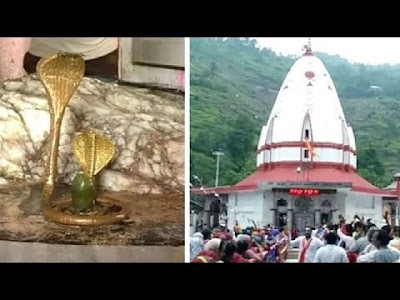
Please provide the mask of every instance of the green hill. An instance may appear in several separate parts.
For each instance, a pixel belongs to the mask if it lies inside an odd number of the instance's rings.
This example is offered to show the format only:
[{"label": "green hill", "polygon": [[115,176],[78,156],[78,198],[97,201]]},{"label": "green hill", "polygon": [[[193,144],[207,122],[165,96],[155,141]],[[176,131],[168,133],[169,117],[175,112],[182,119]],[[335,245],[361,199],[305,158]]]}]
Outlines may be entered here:
[{"label": "green hill", "polygon": [[[195,185],[199,184],[192,176],[198,176],[204,185],[213,186],[215,179],[216,160],[211,151],[221,149],[225,154],[221,159],[219,185],[233,185],[254,171],[256,163],[256,149],[261,126],[266,122],[280,86],[296,58],[290,57],[278,56],[269,49],[259,49],[255,41],[247,39],[192,38],[191,43],[190,134],[191,182]],[[324,62],[336,86],[348,122],[352,125],[355,132],[358,154],[358,165],[359,173],[375,185],[382,187],[390,184],[394,173],[400,170],[400,134],[398,130],[400,122],[400,114],[397,110],[400,100],[400,65],[392,66],[388,65],[374,66],[350,63],[343,58],[322,53],[317,53],[318,57]],[[371,90],[369,86],[378,86],[382,89],[377,92]]]}]

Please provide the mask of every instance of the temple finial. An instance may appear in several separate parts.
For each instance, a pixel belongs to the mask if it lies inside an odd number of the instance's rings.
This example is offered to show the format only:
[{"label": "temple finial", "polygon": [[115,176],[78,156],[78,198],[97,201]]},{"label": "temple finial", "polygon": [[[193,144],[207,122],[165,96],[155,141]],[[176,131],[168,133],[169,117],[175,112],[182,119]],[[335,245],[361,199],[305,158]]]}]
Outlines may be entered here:
[{"label": "temple finial", "polygon": [[308,38],[308,42],[306,46],[305,44],[305,50],[306,50],[304,54],[305,55],[313,55],[312,49],[311,46],[311,40],[312,39]]}]

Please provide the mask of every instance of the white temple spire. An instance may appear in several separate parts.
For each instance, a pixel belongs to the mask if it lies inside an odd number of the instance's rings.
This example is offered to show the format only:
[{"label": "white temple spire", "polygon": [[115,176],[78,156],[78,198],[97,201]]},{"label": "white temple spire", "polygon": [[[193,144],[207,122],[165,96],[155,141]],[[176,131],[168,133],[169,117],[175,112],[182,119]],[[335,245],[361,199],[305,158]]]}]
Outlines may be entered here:
[{"label": "white temple spire", "polygon": [[311,42],[311,38],[308,38],[308,41],[306,45],[304,45],[305,52],[304,55],[314,55],[313,50],[312,52]]},{"label": "white temple spire", "polygon": [[[304,46],[306,52],[292,66],[285,79],[278,94],[267,123],[265,124],[260,137],[257,154],[257,165],[297,162],[312,161],[305,143],[305,137],[309,138],[319,157],[315,163],[319,163],[339,165],[347,165],[351,168],[356,169],[356,148],[354,134],[351,127],[347,125],[345,116],[334,84],[326,68],[320,59],[312,53],[310,38],[308,44]],[[308,116],[305,124],[305,116]],[[269,137],[267,140],[267,132]]]}]

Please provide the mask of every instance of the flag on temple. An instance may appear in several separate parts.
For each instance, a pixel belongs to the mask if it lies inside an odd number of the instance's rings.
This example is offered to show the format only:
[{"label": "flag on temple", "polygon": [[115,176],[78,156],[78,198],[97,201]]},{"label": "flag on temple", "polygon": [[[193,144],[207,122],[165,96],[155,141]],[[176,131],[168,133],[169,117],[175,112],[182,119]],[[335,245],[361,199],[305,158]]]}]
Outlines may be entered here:
[{"label": "flag on temple", "polygon": [[318,157],[318,156],[314,148],[311,144],[310,140],[308,139],[306,139],[306,147],[309,151],[313,157]]}]

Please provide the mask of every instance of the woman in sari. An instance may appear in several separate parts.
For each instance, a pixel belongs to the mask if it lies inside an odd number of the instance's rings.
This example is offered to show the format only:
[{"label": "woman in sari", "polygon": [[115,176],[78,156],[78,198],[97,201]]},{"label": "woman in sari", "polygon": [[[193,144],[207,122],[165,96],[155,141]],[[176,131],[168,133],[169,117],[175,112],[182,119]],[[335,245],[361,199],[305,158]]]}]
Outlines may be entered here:
[{"label": "woman in sari", "polygon": [[285,262],[287,258],[288,250],[289,243],[290,243],[288,231],[286,227],[282,227],[284,228],[280,228],[280,231],[278,245],[278,262]]},{"label": "woman in sari", "polygon": [[226,240],[222,240],[218,238],[214,238],[207,242],[208,243],[204,246],[204,250],[209,251],[213,251],[216,255],[216,260],[219,261],[223,258],[227,241]]},{"label": "woman in sari", "polygon": [[217,261],[217,257],[214,251],[208,250],[210,251],[203,250],[205,251],[200,252],[192,262],[193,263],[214,263]]},{"label": "woman in sari", "polygon": [[251,248],[252,243],[251,241],[251,237],[248,235],[243,234],[239,234],[237,237],[237,242],[246,242],[248,245],[246,250],[242,256],[246,259],[251,260],[251,262],[262,262],[261,255],[257,255]]},{"label": "woman in sari", "polygon": [[223,263],[244,263],[253,262],[246,259],[243,256],[248,246],[247,242],[243,241],[238,241],[237,244],[234,240],[227,242],[224,255],[222,259]]},{"label": "woman in sari", "polygon": [[200,232],[196,232],[190,239],[190,261],[194,261],[192,260],[195,259],[204,248],[204,243],[203,236]]}]

